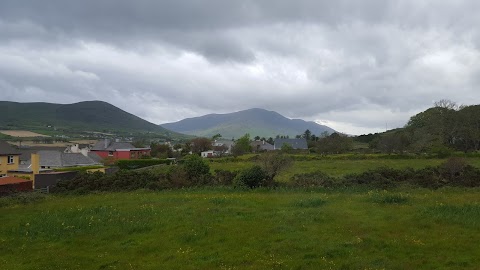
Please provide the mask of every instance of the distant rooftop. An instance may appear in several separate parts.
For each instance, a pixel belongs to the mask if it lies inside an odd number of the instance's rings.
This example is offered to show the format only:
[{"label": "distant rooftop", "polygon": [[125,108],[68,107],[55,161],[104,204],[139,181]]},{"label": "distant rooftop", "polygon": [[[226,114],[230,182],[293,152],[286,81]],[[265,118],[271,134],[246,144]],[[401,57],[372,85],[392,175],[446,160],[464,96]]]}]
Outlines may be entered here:
[{"label": "distant rooftop", "polygon": [[0,155],[19,155],[19,154],[18,150],[17,150],[9,144],[8,143],[4,141],[0,141]]}]

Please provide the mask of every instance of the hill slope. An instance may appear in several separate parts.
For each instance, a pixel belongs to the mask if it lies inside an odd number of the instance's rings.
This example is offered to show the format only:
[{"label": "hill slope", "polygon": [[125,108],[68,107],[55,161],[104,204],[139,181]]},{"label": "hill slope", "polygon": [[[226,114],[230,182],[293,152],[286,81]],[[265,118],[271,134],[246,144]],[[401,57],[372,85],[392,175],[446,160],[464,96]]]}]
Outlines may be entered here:
[{"label": "hill slope", "polygon": [[167,133],[171,132],[165,129],[118,108],[108,103],[100,101],[88,101],[71,104],[31,103],[24,103],[0,101],[0,129],[4,128],[13,129],[44,129],[50,125],[60,129],[69,129],[95,131],[130,131]]},{"label": "hill slope", "polygon": [[257,108],[237,112],[225,114],[211,114],[199,117],[185,119],[177,122],[162,124],[163,127],[181,133],[199,136],[212,136],[219,133],[226,138],[234,137],[237,138],[248,132],[251,136],[272,137],[279,135],[285,135],[294,136],[302,133],[308,128],[313,134],[318,135],[325,131],[332,133],[336,131],[326,126],[320,125],[314,122],[309,122],[298,119],[289,119],[275,112]]}]

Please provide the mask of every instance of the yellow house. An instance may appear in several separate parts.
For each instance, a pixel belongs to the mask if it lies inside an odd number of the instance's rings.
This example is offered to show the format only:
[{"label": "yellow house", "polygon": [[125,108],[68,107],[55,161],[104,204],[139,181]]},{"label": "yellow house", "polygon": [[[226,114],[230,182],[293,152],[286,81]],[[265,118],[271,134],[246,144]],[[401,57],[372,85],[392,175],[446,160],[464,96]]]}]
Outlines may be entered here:
[{"label": "yellow house", "polygon": [[11,170],[17,170],[19,165],[19,156],[20,156],[19,152],[7,143],[3,141],[0,141],[0,177],[7,176],[7,172]]}]

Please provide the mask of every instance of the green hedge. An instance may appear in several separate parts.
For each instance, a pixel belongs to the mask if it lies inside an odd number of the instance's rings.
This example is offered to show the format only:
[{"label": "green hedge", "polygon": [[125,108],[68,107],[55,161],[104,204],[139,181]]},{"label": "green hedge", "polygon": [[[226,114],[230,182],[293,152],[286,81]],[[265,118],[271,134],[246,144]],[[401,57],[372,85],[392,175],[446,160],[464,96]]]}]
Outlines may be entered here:
[{"label": "green hedge", "polygon": [[57,172],[72,171],[85,171],[93,169],[95,169],[106,168],[103,166],[83,166],[79,167],[75,167],[57,168],[53,170]]},{"label": "green hedge", "polygon": [[169,165],[170,164],[174,162],[172,160],[162,159],[135,159],[133,160],[120,160],[116,162],[116,165],[122,170],[130,170],[142,168],[156,165],[165,164]]}]

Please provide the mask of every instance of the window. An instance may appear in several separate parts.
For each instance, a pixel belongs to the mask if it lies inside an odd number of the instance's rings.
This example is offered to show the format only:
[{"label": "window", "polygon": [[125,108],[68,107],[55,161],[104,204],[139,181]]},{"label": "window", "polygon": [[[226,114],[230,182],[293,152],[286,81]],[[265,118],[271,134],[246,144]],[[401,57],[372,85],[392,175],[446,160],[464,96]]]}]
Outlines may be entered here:
[{"label": "window", "polygon": [[8,160],[7,163],[10,164],[14,164],[14,156],[8,156]]},{"label": "window", "polygon": [[108,156],[113,156],[113,151],[109,151],[108,154]]}]

